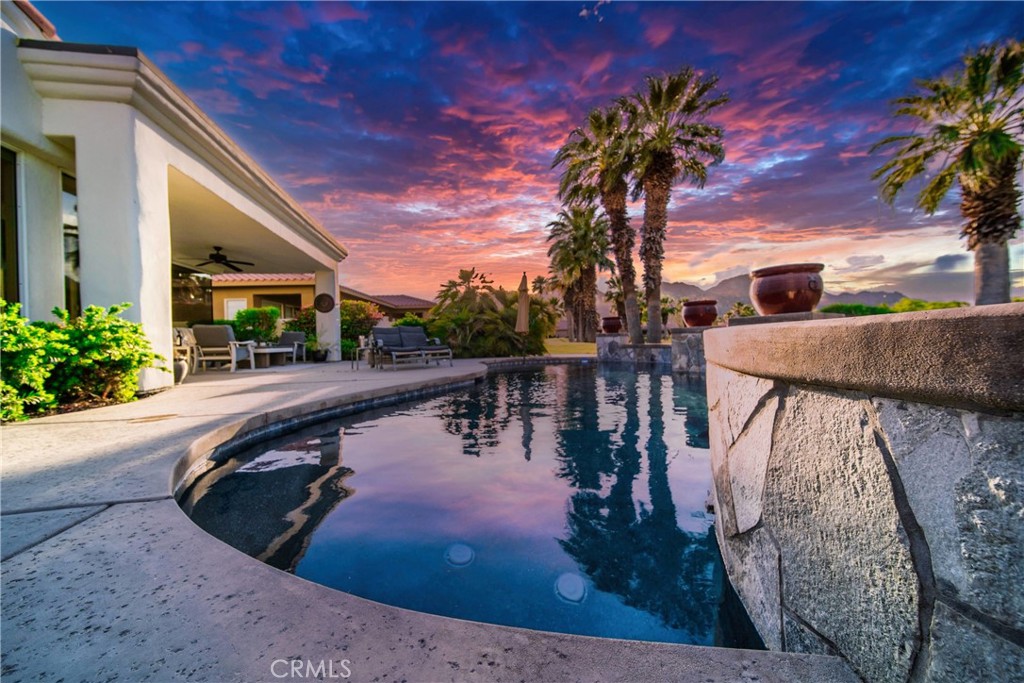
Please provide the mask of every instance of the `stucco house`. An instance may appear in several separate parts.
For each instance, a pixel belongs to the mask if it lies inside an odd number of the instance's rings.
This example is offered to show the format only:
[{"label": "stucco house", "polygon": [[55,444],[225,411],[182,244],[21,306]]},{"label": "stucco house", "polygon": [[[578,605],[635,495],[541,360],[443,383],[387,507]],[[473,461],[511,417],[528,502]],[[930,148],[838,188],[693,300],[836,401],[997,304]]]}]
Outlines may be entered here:
[{"label": "stucco house", "polygon": [[[312,306],[315,293],[313,273],[224,273],[212,276],[212,318],[231,319],[241,308],[268,306],[277,307],[285,318],[295,317],[300,309]],[[409,295],[387,295],[369,294],[339,284],[337,299],[362,301],[375,304],[388,318],[397,319],[409,313],[422,317],[436,302]]]},{"label": "stucco house", "polygon": [[[195,267],[218,245],[232,258],[253,262],[261,272],[312,272],[314,292],[338,295],[338,269],[348,251],[267,175],[243,150],[136,48],[61,42],[55,29],[29,2],[2,0],[0,144],[2,152],[2,298],[21,303],[24,316],[48,320],[55,305],[74,311],[86,306],[132,302],[126,316],[142,324],[157,353],[172,357],[172,272],[222,272],[222,266]],[[337,311],[317,314],[321,338],[338,349]],[[148,369],[139,380],[143,391],[171,385],[172,375]]]}]

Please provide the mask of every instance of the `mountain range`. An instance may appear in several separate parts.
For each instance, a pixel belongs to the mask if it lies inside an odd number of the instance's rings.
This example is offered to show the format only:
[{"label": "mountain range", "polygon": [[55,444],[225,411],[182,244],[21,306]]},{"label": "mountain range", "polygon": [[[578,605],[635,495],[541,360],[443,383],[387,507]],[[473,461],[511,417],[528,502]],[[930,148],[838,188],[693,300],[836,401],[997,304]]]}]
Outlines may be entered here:
[{"label": "mountain range", "polygon": [[[751,305],[749,293],[750,279],[749,275],[739,275],[721,281],[706,289],[686,282],[662,282],[662,294],[677,299],[686,298],[690,300],[705,299],[713,299],[717,301],[717,306],[720,313],[726,312],[736,301]],[[857,303],[874,306],[884,304],[893,304],[906,296],[899,291],[865,291],[849,293],[830,293],[826,290],[818,306],[819,308],[835,303]],[[599,296],[599,309],[602,315],[608,315],[611,307],[603,301],[603,296]]]}]

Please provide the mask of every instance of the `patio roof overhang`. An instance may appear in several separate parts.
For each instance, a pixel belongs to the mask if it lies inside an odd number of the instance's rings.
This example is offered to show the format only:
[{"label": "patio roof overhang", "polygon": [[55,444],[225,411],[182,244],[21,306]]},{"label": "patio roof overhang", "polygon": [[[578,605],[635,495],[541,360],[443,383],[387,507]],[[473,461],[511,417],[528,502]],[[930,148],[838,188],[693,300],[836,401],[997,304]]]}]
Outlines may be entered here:
[{"label": "patio roof overhang", "polygon": [[[167,186],[171,231],[171,261],[191,267],[205,260],[214,245],[223,247],[228,257],[258,264],[247,269],[256,272],[294,272],[335,269],[348,251],[264,172],[242,149],[136,48],[21,39],[18,44],[18,56],[45,106],[46,100],[70,100],[119,103],[131,106],[199,163],[198,169],[169,167]],[[224,272],[223,266],[207,266],[199,270]]]}]

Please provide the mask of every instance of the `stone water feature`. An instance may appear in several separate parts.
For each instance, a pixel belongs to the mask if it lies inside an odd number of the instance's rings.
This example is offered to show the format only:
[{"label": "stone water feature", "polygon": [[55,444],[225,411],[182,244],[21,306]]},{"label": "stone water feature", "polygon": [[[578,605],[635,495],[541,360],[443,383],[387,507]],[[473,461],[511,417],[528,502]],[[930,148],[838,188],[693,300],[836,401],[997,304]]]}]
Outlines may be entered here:
[{"label": "stone water feature", "polygon": [[869,681],[1007,681],[1024,667],[1024,303],[863,318],[721,328],[705,333],[710,431],[719,542],[731,580],[769,649],[839,655]]}]

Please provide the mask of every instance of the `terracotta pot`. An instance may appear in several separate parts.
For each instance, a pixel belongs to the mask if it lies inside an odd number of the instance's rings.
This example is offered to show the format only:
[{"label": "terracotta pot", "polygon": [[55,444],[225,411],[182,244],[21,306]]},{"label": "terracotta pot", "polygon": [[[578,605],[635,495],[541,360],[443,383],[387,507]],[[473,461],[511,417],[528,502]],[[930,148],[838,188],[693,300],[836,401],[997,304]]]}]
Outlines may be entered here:
[{"label": "terracotta pot", "polygon": [[825,267],[819,263],[802,263],[774,266],[755,270],[751,272],[750,296],[754,306],[760,315],[770,315],[788,313],[811,312],[820,300],[823,292],[823,282],[819,272]]},{"label": "terracotta pot", "polygon": [[688,301],[683,303],[683,321],[687,327],[700,327],[712,325],[718,314],[717,309],[717,300],[697,300],[693,301]]},{"label": "terracotta pot", "polygon": [[617,334],[622,328],[622,324],[620,318],[616,316],[602,317],[602,332],[610,334]]}]

